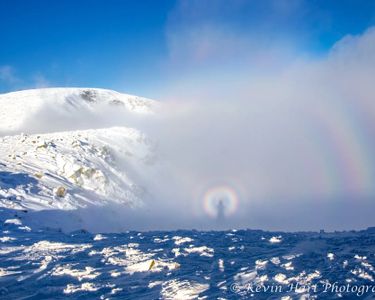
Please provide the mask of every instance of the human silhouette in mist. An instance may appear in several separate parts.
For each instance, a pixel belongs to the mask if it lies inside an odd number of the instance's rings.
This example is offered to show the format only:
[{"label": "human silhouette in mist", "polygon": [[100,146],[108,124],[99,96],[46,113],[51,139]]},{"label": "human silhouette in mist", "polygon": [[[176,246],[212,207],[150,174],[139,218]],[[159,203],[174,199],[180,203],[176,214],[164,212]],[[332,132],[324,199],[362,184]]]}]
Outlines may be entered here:
[{"label": "human silhouette in mist", "polygon": [[225,216],[224,211],[225,213],[225,207],[224,203],[222,199],[220,199],[217,205],[217,219],[219,222],[224,220]]}]

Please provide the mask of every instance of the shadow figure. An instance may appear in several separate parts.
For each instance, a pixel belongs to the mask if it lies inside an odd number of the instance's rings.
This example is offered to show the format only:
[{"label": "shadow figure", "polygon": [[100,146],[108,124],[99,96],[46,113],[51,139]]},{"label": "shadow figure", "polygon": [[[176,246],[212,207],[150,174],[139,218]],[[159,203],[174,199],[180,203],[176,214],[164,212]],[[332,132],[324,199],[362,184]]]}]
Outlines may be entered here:
[{"label": "shadow figure", "polygon": [[217,205],[217,221],[221,223],[223,220],[224,222],[225,216],[225,207],[224,203],[222,199],[220,199]]}]

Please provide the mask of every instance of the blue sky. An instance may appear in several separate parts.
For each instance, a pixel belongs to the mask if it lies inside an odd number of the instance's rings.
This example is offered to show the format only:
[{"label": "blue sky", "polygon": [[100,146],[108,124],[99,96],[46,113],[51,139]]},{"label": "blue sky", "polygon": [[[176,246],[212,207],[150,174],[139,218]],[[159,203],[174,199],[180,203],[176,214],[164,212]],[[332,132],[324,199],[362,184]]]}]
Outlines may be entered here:
[{"label": "blue sky", "polygon": [[[200,78],[213,74],[235,74],[245,64],[247,68],[266,69],[271,56],[273,65],[302,56],[325,55],[335,42],[349,34],[359,34],[375,24],[375,1],[321,0],[256,0],[215,0],[187,0],[183,1],[127,0],[70,0],[58,1],[36,0],[0,0],[0,93],[27,88],[49,86],[86,86],[107,88],[154,98],[162,97],[174,81],[186,78]],[[274,50],[263,57],[268,48]]]}]

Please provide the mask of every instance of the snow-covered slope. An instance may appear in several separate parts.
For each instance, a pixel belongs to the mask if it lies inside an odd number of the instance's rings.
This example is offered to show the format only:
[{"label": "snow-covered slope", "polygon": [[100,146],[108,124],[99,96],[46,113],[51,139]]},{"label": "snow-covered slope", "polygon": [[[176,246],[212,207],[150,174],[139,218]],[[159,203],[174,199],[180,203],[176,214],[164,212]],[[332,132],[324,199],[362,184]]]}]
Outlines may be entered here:
[{"label": "snow-covered slope", "polygon": [[[126,161],[129,167],[124,169],[136,170],[141,164],[143,168],[148,166],[152,160],[147,139],[137,130],[118,127],[114,128],[35,135],[19,135],[0,138],[1,167],[0,178],[2,183],[0,204],[17,209],[39,209],[52,208],[73,209],[83,205],[87,202],[95,203],[96,202],[103,203],[109,200],[135,205],[140,202],[141,189],[133,182],[130,174],[119,168],[117,160]],[[55,189],[63,186],[66,196],[59,195]]]},{"label": "snow-covered slope", "polygon": [[[0,207],[14,211],[32,212],[49,211],[74,211],[87,207],[104,207],[114,204],[132,208],[142,206],[147,190],[145,182],[157,164],[155,160],[154,144],[139,130],[123,126],[128,118],[135,114],[152,114],[152,108],[156,105],[154,101],[100,89],[89,89],[56,88],[24,91],[0,95],[0,128],[6,135],[0,136]],[[99,115],[114,106],[118,116],[122,114],[121,126],[103,128],[107,123],[102,124]],[[98,114],[96,129],[76,130],[74,119],[81,118],[81,123],[90,126],[90,122],[84,122],[88,113]],[[25,134],[33,125],[33,120],[38,123],[44,133]],[[53,226],[53,222],[45,223],[41,220],[37,220],[39,225]],[[59,127],[55,126],[53,119],[60,119]],[[59,225],[63,227],[66,222],[60,220]],[[77,227],[85,227],[84,221]],[[65,125],[69,131],[62,131]],[[73,230],[75,225],[68,228]]]}]

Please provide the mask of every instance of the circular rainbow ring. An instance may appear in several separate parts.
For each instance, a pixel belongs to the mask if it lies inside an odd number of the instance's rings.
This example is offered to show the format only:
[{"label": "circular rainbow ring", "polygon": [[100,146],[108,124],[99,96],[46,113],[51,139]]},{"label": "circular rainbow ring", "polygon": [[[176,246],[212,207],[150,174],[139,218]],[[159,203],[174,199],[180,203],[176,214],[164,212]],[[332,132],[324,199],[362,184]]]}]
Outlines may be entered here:
[{"label": "circular rainbow ring", "polygon": [[229,216],[234,214],[237,210],[239,201],[236,193],[234,189],[228,186],[223,185],[221,186],[216,186],[211,188],[205,192],[203,199],[203,207],[206,214],[213,218],[217,217],[219,201],[222,201],[224,208],[224,212],[225,216]]}]

